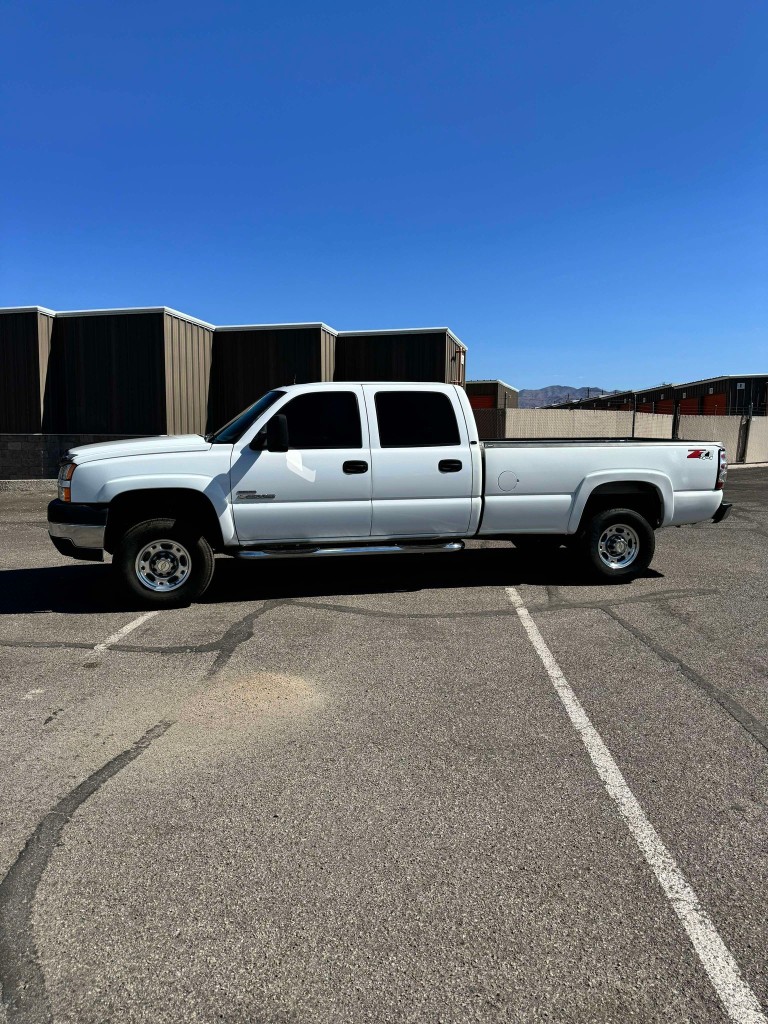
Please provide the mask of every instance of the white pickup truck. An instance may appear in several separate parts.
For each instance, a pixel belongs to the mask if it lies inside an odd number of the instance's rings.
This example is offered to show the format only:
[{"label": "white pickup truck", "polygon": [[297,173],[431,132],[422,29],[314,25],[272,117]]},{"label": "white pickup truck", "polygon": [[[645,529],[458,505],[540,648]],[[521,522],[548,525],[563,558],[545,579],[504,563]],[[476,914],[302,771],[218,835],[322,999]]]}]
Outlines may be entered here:
[{"label": "white pickup truck", "polygon": [[720,443],[622,439],[480,441],[470,402],[462,388],[449,384],[358,383],[315,383],[282,387],[269,392],[218,431],[209,435],[162,436],[88,445],[72,449],[62,461],[57,498],[48,509],[49,534],[58,551],[78,559],[101,560],[106,550],[123,585],[149,606],[181,606],[199,597],[211,583],[216,552],[245,558],[460,551],[466,538],[504,539],[541,550],[566,544],[577,548],[593,571],[613,579],[644,571],[653,556],[655,528],[723,519],[730,509],[722,494],[727,469],[724,449]]}]

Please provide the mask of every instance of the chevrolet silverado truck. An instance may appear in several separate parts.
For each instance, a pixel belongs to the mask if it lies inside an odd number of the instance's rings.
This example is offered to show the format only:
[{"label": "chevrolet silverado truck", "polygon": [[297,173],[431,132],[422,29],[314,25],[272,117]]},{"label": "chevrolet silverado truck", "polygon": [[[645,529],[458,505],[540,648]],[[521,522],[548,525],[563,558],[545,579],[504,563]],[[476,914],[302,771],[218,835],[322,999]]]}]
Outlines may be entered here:
[{"label": "chevrolet silverado truck", "polygon": [[48,508],[49,534],[59,552],[77,559],[102,560],[107,551],[120,584],[149,607],[182,606],[201,596],[213,578],[216,553],[251,559],[461,551],[467,538],[509,540],[517,547],[543,553],[564,544],[576,549],[592,572],[615,580],[645,571],[654,553],[656,528],[723,520],[731,508],[722,498],[728,463],[721,443],[646,439],[480,440],[472,409],[463,388],[451,384],[399,383],[311,383],[273,389],[213,434],[150,437],[73,447],[62,460],[56,500]]}]

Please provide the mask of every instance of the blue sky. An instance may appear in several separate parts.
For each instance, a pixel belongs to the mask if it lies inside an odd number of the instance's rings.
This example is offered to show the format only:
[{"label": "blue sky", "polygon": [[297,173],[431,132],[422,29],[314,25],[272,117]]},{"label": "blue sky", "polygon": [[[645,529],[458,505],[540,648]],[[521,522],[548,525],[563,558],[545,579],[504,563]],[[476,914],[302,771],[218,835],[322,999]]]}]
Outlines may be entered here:
[{"label": "blue sky", "polygon": [[341,330],[448,324],[469,347],[469,377],[501,377],[521,388],[560,383],[618,388],[768,369],[768,121],[768,8],[763,2],[643,2],[400,3],[135,2],[17,2],[0,4],[4,40],[2,76],[3,159],[0,163],[0,305],[40,304],[60,309],[165,304],[218,323],[324,320]]}]

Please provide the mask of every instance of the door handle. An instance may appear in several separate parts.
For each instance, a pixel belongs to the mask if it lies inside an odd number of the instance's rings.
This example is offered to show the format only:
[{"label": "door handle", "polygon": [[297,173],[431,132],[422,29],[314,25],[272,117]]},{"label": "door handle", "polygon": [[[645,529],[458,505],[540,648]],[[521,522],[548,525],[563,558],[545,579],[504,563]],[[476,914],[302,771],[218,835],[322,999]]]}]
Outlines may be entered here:
[{"label": "door handle", "polygon": [[343,462],[343,471],[347,474],[365,474],[368,470],[368,463],[364,461],[351,460]]},{"label": "door handle", "polygon": [[461,471],[462,467],[462,461],[455,459],[446,459],[440,461],[438,464],[439,471],[443,473],[453,473]]}]

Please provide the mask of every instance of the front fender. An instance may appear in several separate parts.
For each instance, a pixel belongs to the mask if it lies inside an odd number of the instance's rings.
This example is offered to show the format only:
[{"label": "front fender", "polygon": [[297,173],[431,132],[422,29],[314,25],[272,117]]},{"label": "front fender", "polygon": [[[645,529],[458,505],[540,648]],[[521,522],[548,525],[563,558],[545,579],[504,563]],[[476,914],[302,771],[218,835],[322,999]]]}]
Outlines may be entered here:
[{"label": "front fender", "polygon": [[97,491],[93,502],[109,504],[120,495],[145,490],[187,489],[196,491],[206,496],[212,504],[220,526],[224,545],[236,543],[236,538],[231,507],[228,500],[229,484],[229,477],[228,473],[209,478],[205,476],[192,474],[174,474],[165,473],[156,475],[125,476],[112,478],[103,482]]},{"label": "front fender", "polygon": [[582,481],[574,494],[568,525],[568,534],[575,534],[578,530],[582,515],[590,497],[597,487],[611,483],[646,483],[655,487],[661,499],[661,525],[666,526],[671,522],[674,514],[674,490],[671,479],[664,473],[656,470],[634,470],[634,469],[596,471],[587,475]]}]

